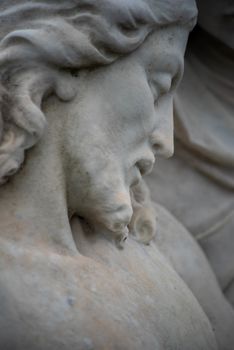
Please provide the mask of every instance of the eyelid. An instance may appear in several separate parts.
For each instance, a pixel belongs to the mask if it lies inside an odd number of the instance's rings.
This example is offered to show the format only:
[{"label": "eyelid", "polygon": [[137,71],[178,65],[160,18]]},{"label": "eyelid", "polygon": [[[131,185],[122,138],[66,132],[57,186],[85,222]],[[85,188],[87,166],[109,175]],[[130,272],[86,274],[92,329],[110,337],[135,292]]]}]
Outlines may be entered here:
[{"label": "eyelid", "polygon": [[177,87],[180,81],[183,74],[183,70],[179,69],[174,76],[171,73],[167,72],[162,73],[158,73],[156,77],[149,82],[154,98],[155,102],[156,101],[162,96],[170,92],[173,92]]},{"label": "eyelid", "polygon": [[170,73],[158,73],[156,77],[155,78],[150,80],[149,84],[153,95],[154,96],[154,100],[156,100],[161,96],[170,92],[172,84],[172,77]]},{"label": "eyelid", "polygon": [[172,79],[171,74],[167,73],[160,73],[162,74],[158,74],[156,81],[157,85],[158,84],[160,91],[160,95],[168,93],[170,91],[172,83]]}]

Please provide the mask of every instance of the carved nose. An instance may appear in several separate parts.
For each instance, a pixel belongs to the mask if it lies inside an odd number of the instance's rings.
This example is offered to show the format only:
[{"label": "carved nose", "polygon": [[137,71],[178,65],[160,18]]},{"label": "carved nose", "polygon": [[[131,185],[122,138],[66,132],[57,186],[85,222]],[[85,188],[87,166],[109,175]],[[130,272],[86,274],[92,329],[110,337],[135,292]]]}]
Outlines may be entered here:
[{"label": "carved nose", "polygon": [[168,158],[172,156],[174,152],[174,144],[173,129],[173,125],[172,127],[165,129],[161,128],[154,131],[152,135],[152,140],[151,140],[154,151],[155,156],[160,156],[166,158]]}]

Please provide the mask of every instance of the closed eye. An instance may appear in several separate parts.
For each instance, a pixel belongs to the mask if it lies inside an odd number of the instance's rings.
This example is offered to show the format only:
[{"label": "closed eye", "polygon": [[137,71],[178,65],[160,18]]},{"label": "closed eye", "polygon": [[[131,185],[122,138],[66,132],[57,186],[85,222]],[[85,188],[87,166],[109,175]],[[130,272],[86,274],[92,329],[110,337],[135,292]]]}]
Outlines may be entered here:
[{"label": "closed eye", "polygon": [[161,97],[174,92],[178,86],[180,82],[182,74],[181,72],[177,72],[177,74],[176,74],[172,77],[170,73],[159,73],[155,79],[153,79],[149,82],[150,86],[154,99],[155,103],[157,103]]},{"label": "closed eye", "polygon": [[155,79],[151,79],[151,80],[149,83],[151,91],[152,92],[155,103],[163,96],[167,94],[171,91],[172,83],[172,78],[170,74],[168,73],[159,73]]},{"label": "closed eye", "polygon": [[159,74],[156,80],[156,83],[158,87],[158,98],[170,92],[172,83],[172,79],[170,74],[168,73],[161,73],[163,74]]},{"label": "closed eye", "polygon": [[153,70],[152,66],[148,68],[147,73],[149,79],[148,81],[156,104],[160,98],[169,93],[173,93],[179,85],[183,74],[184,66],[183,56],[179,57],[176,55],[172,55],[164,61],[164,66],[166,68],[162,68],[158,72],[156,65]]}]

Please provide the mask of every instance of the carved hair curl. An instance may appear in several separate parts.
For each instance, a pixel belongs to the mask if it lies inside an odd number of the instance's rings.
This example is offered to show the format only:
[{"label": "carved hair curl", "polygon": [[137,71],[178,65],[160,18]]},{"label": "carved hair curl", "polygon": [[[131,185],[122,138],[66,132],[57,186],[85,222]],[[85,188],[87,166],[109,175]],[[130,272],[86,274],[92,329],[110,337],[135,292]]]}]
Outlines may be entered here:
[{"label": "carved hair curl", "polygon": [[8,177],[16,173],[23,162],[25,150],[35,145],[43,133],[46,123],[46,119],[41,107],[43,99],[50,94],[54,93],[61,99],[66,101],[73,98],[76,92],[72,82],[71,71],[89,67],[95,65],[102,65],[109,64],[119,57],[136,49],[152,31],[161,26],[177,23],[181,23],[191,27],[196,17],[196,8],[193,0],[176,0],[176,5],[174,0],[97,0],[20,0],[16,2],[12,0],[1,0],[0,9],[0,33],[1,37],[0,46],[0,184],[4,183]]}]

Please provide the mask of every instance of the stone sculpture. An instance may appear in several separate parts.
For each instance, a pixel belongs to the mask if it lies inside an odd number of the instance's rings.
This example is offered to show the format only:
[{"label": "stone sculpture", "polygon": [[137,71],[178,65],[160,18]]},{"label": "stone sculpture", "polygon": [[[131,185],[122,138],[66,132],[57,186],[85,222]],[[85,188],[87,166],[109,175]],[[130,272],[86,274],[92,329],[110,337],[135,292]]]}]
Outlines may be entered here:
[{"label": "stone sculpture", "polygon": [[[136,128],[148,112],[151,118],[141,129],[145,128],[145,137],[152,147],[140,144],[139,139],[144,136],[135,130],[130,140],[130,134],[127,141],[120,139],[121,134],[110,130],[122,130],[123,120],[117,118],[112,110],[118,107],[110,103],[104,107],[110,110],[111,115],[105,110],[106,120],[101,119],[99,130],[93,120],[96,109],[100,109],[101,96],[96,96],[92,103],[94,110],[85,109],[82,116],[84,120],[77,128],[79,133],[79,155],[69,159],[68,173],[71,177],[68,183],[74,182],[74,171],[76,180],[78,170],[73,170],[74,161],[79,165],[79,183],[75,180],[77,189],[68,190],[70,214],[75,212],[93,222],[95,227],[100,226],[125,238],[127,227],[132,215],[130,195],[124,187],[124,176],[130,187],[145,173],[151,169],[154,161],[154,149],[159,154],[171,154],[171,145],[158,139],[153,109],[152,98],[156,101],[160,95],[169,92],[166,105],[171,106],[171,94],[182,74],[182,56],[178,51],[183,49],[188,27],[187,21],[191,20],[190,16],[191,6],[185,6],[178,14],[164,4],[159,12],[157,1],[152,9],[141,3],[137,4],[130,2],[126,14],[125,7],[110,3],[96,6],[87,2],[73,2],[60,5],[27,3],[23,2],[3,11],[2,20],[6,32],[2,39],[1,48],[2,117],[1,156],[1,184],[15,174],[23,162],[25,151],[37,143],[43,134],[46,123],[45,115],[41,110],[41,104],[44,97],[53,92],[63,101],[71,100],[74,96],[85,89],[84,82],[89,75],[89,68],[98,65],[108,65],[120,56],[135,50],[154,29],[168,22],[174,23],[180,19],[182,25],[186,30],[180,30],[178,42],[182,43],[181,47],[170,47],[178,57],[176,63],[170,57],[164,68],[160,61],[162,74],[155,76],[150,54],[144,63],[148,72],[132,72],[133,80],[138,73],[138,80],[133,83],[141,82],[140,74],[144,75],[151,89],[142,97],[142,103],[136,103],[134,94],[128,104],[135,103],[134,112],[136,116],[134,122]],[[89,82],[92,87],[105,74],[99,71],[94,74],[94,82]],[[166,51],[170,38],[170,34],[165,32],[167,39],[161,38]],[[29,13],[27,28],[20,18]],[[11,25],[11,12],[16,22],[12,31],[7,27]],[[132,148],[129,158],[123,156],[123,150],[128,153],[128,147]],[[117,135],[118,142],[122,145],[122,149],[117,147],[113,134]],[[65,144],[75,142],[72,133]],[[130,129],[133,118],[124,125]],[[145,112],[147,102],[152,109]],[[71,144],[69,148],[76,149],[75,144]],[[126,111],[120,111],[125,119]],[[112,102],[112,96],[105,96]],[[86,72],[78,73],[86,68]],[[163,105],[161,113],[165,113]],[[109,76],[113,79],[115,73]],[[40,17],[40,10],[44,17]],[[76,73],[83,76],[76,77]],[[109,145],[113,143],[113,150]],[[72,151],[66,149],[67,154]]]},{"label": "stone sculpture", "polygon": [[[155,224],[152,203],[140,177],[152,169],[155,155],[170,156],[173,150],[172,97],[183,71],[183,56],[188,34],[196,19],[196,8],[193,1],[181,0],[157,0],[122,1],[106,0],[26,1],[2,0],[0,6],[0,79],[1,83],[0,148],[0,176],[2,185],[0,191],[0,344],[3,349],[25,350],[90,349],[166,349],[207,350],[216,349],[216,344],[209,320],[193,294],[175,270],[185,278],[190,275],[190,269],[183,269],[187,248],[192,256],[199,257],[199,265],[194,264],[192,268],[212,280],[213,276],[200,250],[177,221],[160,206],[156,206],[159,218],[157,229],[162,235],[161,243],[153,239],[150,246],[143,245],[154,237]],[[173,238],[176,231],[186,245],[173,257]],[[141,236],[144,214],[149,229]],[[122,246],[125,241],[124,249],[119,250],[113,242],[117,240]],[[138,230],[127,238],[128,228]],[[214,297],[220,298],[214,285]]]},{"label": "stone sculpture", "polygon": [[[197,1],[199,13],[198,20],[199,25],[190,37],[185,60],[185,73],[181,84],[175,98],[175,156],[169,161],[160,161],[158,166],[150,176],[148,181],[153,199],[158,201],[173,213],[193,235],[203,248],[217,277],[223,292],[234,306],[234,257],[233,252],[234,202],[233,191],[234,159],[233,155],[234,145],[234,132],[233,113],[234,109],[233,96],[234,62],[233,47],[233,1],[214,2],[207,0],[205,1]],[[226,327],[230,329],[231,334],[234,330],[233,315]],[[234,344],[234,340],[229,340],[229,345],[232,350]],[[233,310],[228,312],[233,314]]]}]

